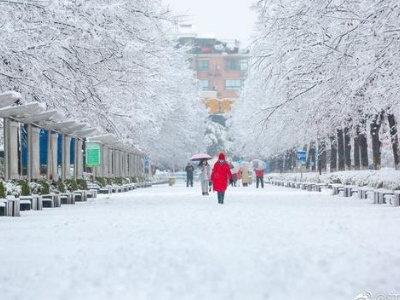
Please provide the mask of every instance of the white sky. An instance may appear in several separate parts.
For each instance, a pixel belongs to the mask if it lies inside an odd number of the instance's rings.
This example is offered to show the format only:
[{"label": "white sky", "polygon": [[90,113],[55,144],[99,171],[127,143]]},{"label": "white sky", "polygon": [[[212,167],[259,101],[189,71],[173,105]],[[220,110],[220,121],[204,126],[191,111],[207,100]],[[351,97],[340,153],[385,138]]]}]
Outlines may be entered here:
[{"label": "white sky", "polygon": [[[41,211],[21,211],[21,217],[0,217],[0,255],[1,259],[0,276],[1,300],[206,300],[325,299],[353,299],[362,293],[386,293],[387,297],[378,299],[398,299],[390,293],[399,293],[400,253],[399,208],[372,204],[373,200],[329,195],[326,190],[320,193],[267,185],[262,189],[256,189],[254,183],[248,187],[228,187],[224,205],[217,204],[216,192],[202,197],[199,181],[193,188],[187,188],[182,180],[173,186],[161,185],[107,196],[101,195],[96,199],[56,208],[46,208]],[[371,178],[391,178],[389,173],[376,177],[365,171]]]},{"label": "white sky", "polygon": [[212,35],[220,39],[236,39],[242,42],[242,46],[247,46],[251,35],[256,17],[255,13],[250,10],[250,4],[254,1],[250,0],[168,0],[164,0],[164,4],[169,4],[172,10],[177,14],[181,14],[188,15],[187,19],[187,23],[191,23],[196,27],[196,32],[200,35]]}]

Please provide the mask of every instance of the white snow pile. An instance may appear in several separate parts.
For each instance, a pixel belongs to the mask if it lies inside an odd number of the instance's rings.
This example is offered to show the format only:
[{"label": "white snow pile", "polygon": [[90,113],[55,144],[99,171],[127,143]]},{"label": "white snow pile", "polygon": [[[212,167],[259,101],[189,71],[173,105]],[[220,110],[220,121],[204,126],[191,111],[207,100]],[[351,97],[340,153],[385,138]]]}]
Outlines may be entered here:
[{"label": "white snow pile", "polygon": [[384,188],[396,190],[400,189],[400,171],[388,168],[375,171],[368,170],[356,171],[345,171],[320,174],[317,172],[297,173],[275,174],[269,174],[265,177],[276,179],[290,181],[317,182],[318,183],[340,183],[348,185],[368,186],[376,188]]}]

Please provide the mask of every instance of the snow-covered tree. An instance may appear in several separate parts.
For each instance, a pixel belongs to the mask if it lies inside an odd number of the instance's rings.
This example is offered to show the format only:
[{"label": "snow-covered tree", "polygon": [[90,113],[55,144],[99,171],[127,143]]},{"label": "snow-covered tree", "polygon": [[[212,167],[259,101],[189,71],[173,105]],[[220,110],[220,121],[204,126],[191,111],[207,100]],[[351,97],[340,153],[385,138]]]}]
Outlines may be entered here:
[{"label": "snow-covered tree", "polygon": [[[197,143],[204,117],[204,113],[183,51],[177,49],[170,33],[175,18],[159,0],[100,0],[96,1],[74,0],[59,0],[47,2],[33,0],[29,1],[0,1],[0,17],[2,21],[0,31],[0,90],[14,90],[20,92],[28,101],[33,100],[46,103],[49,108],[56,108],[71,118],[84,121],[100,128],[105,132],[114,134],[123,142],[138,146],[151,157],[158,157],[166,145],[165,141],[179,137],[185,140],[182,151],[187,151]],[[171,130],[165,131],[167,122],[176,122]],[[165,151],[165,159],[172,160],[173,154]]]},{"label": "snow-covered tree", "polygon": [[[358,0],[346,1],[318,1],[260,0],[253,5],[258,14],[258,19],[253,45],[251,49],[252,59],[248,77],[241,98],[234,108],[231,126],[237,139],[237,148],[250,148],[259,155],[268,156],[313,142],[328,143],[337,138],[337,131],[343,130],[350,136],[357,137],[370,131],[370,123],[374,129],[371,135],[377,137],[377,129],[382,117],[393,115],[394,121],[398,119],[398,87],[395,83],[398,74],[399,32],[398,19],[400,8],[397,1]],[[376,143],[379,148],[379,139]]]}]

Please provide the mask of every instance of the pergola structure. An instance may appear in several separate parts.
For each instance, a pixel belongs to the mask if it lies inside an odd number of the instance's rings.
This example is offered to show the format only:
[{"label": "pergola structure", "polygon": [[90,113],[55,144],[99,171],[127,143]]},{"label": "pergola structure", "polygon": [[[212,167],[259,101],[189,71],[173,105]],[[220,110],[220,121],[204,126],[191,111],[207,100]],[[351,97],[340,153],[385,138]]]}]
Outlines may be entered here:
[{"label": "pergola structure", "polygon": [[[79,123],[73,120],[66,120],[63,115],[55,110],[47,110],[43,104],[37,102],[21,103],[21,94],[14,92],[0,93],[0,115],[3,119],[4,133],[4,180],[21,178],[22,171],[18,164],[21,159],[21,146],[19,142],[19,132],[23,123],[26,127],[27,145],[27,177],[29,181],[41,178],[40,169],[40,134],[41,130],[47,131],[47,169],[46,178],[56,180],[60,179],[64,180],[73,178],[77,179],[83,177],[83,140],[88,138],[98,130],[85,123]],[[97,169],[98,176],[111,177],[132,176],[140,174],[140,159],[136,155],[135,150],[124,145],[111,135],[89,138],[102,144],[102,164]],[[74,138],[74,148],[72,153],[74,160],[74,171],[71,175],[71,142]],[[58,160],[58,153],[61,146],[61,165]]]},{"label": "pergola structure", "polygon": [[92,136],[87,140],[91,142],[97,142],[101,144],[101,166],[95,168],[95,172],[96,176],[105,177],[132,177],[136,175],[142,175],[144,172],[144,154],[133,147],[127,146],[123,144],[113,136],[109,134],[104,135]]}]

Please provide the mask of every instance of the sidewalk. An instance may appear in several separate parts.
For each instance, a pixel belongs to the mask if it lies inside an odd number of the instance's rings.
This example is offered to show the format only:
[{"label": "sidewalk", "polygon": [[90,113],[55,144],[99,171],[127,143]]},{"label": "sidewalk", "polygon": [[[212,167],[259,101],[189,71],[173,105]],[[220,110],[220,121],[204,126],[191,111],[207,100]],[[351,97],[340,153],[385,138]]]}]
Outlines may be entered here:
[{"label": "sidewalk", "polygon": [[199,300],[323,299],[353,299],[356,295],[366,292],[400,293],[400,253],[399,208],[370,204],[372,200],[360,200],[356,198],[345,198],[266,185],[264,189],[256,189],[254,184],[248,187],[228,187],[224,205],[218,205],[216,193],[202,197],[199,183],[188,189],[182,182],[173,186],[161,185],[89,200],[72,206],[24,212],[21,218],[1,218],[0,265],[0,287],[2,300],[142,300],[194,299]]}]

